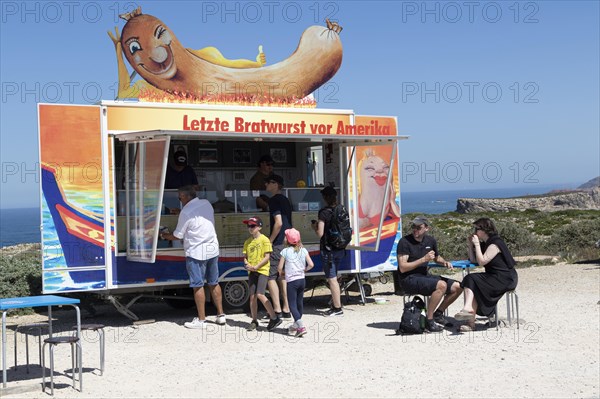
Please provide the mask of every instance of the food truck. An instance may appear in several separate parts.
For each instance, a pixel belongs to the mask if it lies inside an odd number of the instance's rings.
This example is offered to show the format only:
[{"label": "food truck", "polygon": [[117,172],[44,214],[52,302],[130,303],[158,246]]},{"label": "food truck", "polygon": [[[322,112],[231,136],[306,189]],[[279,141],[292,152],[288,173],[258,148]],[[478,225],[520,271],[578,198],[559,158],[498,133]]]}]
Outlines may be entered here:
[{"label": "food truck", "polygon": [[[92,292],[108,298],[126,317],[138,318],[129,308],[139,297],[153,293],[178,306],[188,284],[182,243],[159,240],[159,231],[176,228],[180,206],[177,189],[165,189],[166,172],[175,153],[182,153],[198,179],[198,197],[210,201],[215,211],[215,226],[220,245],[219,276],[226,308],[245,307],[249,295],[241,248],[248,234],[241,221],[259,215],[265,223],[263,232],[269,235],[269,214],[256,206],[258,198],[267,194],[262,190],[250,190],[249,183],[260,157],[268,154],[274,161],[274,172],[284,178],[284,192],[293,207],[292,223],[316,264],[308,278],[323,278],[318,238],[310,225],[324,205],[320,192],[326,184],[338,189],[338,200],[348,208],[354,234],[339,272],[353,276],[396,269],[396,246],[401,234],[398,141],[407,137],[399,136],[395,117],[357,115],[351,110],[317,109],[313,93],[336,74],[343,60],[340,23],[326,19],[324,25],[309,26],[302,34],[295,51],[286,59],[268,65],[261,44],[255,60],[226,58],[213,46],[194,50],[182,44],[168,24],[138,7],[120,16],[126,23],[107,32],[115,50],[118,76],[118,98],[93,105],[38,104],[41,183],[43,274],[43,293]],[[119,298],[126,293],[137,295],[124,305]],[[358,276],[356,280],[364,304],[364,294]]]},{"label": "food truck", "polygon": [[396,245],[401,235],[398,141],[407,137],[398,135],[396,117],[354,115],[352,110],[311,109],[280,107],[180,104],[131,101],[103,101],[96,105],[38,104],[41,181],[43,293],[92,292],[108,298],[124,315],[136,319],[128,304],[119,303],[118,294],[135,293],[139,296],[153,293],[167,298],[172,304],[188,285],[184,250],[178,241],[171,246],[159,238],[161,228],[174,229],[179,217],[170,210],[181,207],[176,190],[164,189],[166,171],[174,151],[184,151],[199,180],[198,197],[209,200],[215,209],[215,227],[220,244],[219,277],[226,308],[240,308],[248,303],[247,273],[244,269],[242,246],[248,234],[242,221],[251,216],[260,216],[264,222],[263,233],[269,234],[269,213],[257,208],[256,199],[267,192],[249,189],[250,178],[255,173],[258,159],[266,153],[274,159],[274,171],[285,179],[284,192],[293,206],[292,225],[301,232],[303,243],[316,263],[307,278],[323,278],[318,237],[310,225],[324,205],[320,191],[324,185],[335,185],[339,200],[349,211],[353,236],[339,273],[356,275],[397,269]]}]

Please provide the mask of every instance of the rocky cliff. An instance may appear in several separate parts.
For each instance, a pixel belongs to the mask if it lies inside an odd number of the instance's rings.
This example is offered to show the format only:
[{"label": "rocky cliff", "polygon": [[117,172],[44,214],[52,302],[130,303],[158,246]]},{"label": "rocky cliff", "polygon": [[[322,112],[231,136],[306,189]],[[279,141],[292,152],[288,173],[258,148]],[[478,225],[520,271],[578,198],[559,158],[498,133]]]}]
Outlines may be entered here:
[{"label": "rocky cliff", "polygon": [[600,185],[600,176],[598,176],[579,186],[578,189],[591,189],[595,187],[599,187]]},{"label": "rocky cliff", "polygon": [[458,198],[457,205],[456,211],[460,213],[489,212],[501,212],[515,210],[519,210],[534,209],[542,211],[555,211],[571,209],[586,210],[600,210],[600,187],[596,187],[588,190],[579,190],[567,192],[553,193],[541,195],[509,198],[495,198],[491,199],[469,198]]}]

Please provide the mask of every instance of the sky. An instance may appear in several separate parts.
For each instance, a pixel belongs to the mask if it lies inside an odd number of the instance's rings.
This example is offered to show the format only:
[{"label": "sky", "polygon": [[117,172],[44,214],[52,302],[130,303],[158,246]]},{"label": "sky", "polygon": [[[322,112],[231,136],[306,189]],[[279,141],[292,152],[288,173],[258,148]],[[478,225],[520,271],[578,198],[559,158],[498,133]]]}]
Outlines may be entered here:
[{"label": "sky", "polygon": [[138,6],[165,22],[186,47],[197,49],[212,45],[231,58],[254,58],[259,44],[263,46],[269,64],[283,60],[293,52],[303,31],[311,25],[323,25],[326,17],[342,25],[343,61],[339,72],[315,93],[319,108],[350,109],[361,115],[397,116],[399,133],[411,137],[399,144],[401,189],[407,192],[535,187],[574,188],[600,174],[599,1],[380,1],[254,1],[242,2],[204,1],[0,1],[0,12],[0,157],[1,171],[0,208],[39,207],[39,157],[37,131],[37,103],[90,104],[115,98],[117,68],[114,47],[106,32],[125,24],[117,15]]}]

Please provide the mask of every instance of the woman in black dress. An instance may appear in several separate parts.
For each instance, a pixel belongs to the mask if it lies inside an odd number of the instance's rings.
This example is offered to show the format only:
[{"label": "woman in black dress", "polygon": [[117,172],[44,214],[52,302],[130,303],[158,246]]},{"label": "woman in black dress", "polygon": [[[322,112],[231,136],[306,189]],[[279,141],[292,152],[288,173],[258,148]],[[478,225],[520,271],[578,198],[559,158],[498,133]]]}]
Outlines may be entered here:
[{"label": "woman in black dress", "polygon": [[485,268],[485,273],[475,273],[467,275],[463,280],[462,285],[464,289],[464,308],[454,316],[458,320],[467,321],[468,326],[473,327],[476,314],[489,317],[493,314],[496,304],[505,293],[516,288],[518,280],[518,276],[514,267],[516,263],[503,240],[499,237],[494,223],[488,218],[480,218],[474,222],[474,234],[467,238],[470,262],[476,262]]}]

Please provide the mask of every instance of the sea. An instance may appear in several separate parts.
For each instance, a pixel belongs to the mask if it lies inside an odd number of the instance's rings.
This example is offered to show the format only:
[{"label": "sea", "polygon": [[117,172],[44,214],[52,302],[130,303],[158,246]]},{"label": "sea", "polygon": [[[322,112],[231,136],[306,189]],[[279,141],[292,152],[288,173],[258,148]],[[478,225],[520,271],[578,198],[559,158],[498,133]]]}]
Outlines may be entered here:
[{"label": "sea", "polygon": [[[439,214],[455,211],[458,198],[508,198],[517,196],[543,194],[560,187],[534,185],[536,186],[517,186],[512,188],[492,189],[457,190],[445,191],[401,192],[401,208],[402,214],[412,213]],[[22,209],[0,209],[0,248],[23,243],[39,243],[41,235],[40,226],[40,208],[24,208]]]}]

